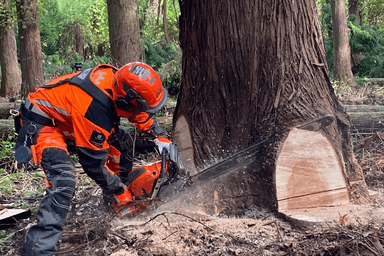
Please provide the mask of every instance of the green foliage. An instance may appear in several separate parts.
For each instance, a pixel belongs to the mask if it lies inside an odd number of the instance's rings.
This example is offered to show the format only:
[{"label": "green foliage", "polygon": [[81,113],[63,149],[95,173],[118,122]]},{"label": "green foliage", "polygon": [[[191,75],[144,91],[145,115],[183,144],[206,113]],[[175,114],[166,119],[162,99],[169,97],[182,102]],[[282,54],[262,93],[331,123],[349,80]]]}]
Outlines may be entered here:
[{"label": "green foliage", "polygon": [[377,27],[383,27],[384,25],[384,14],[383,16],[384,10],[384,0],[364,0],[366,1],[361,1],[361,9],[363,14],[363,20],[364,24],[366,24]]},{"label": "green foliage", "polygon": [[157,70],[162,67],[163,64],[169,62],[169,61],[174,59],[176,52],[174,49],[172,44],[167,44],[164,39],[159,43],[154,43],[150,40],[146,40],[144,39],[143,41],[144,45],[145,61],[148,65],[152,66],[155,70]]},{"label": "green foliage", "polygon": [[331,77],[332,77],[333,73],[333,67],[334,69],[333,62],[334,58],[333,43],[332,38],[325,38],[324,40],[324,44],[326,56],[326,58],[328,65]]},{"label": "green foliage", "polygon": [[39,27],[41,39],[42,49],[43,53],[47,55],[51,55],[56,53],[58,45],[58,41],[62,32],[62,28],[64,15],[58,11],[58,4],[56,0],[46,0],[44,5],[39,16]]},{"label": "green foliage", "polygon": [[85,24],[84,34],[86,39],[85,46],[85,51],[88,55],[95,56],[100,49],[104,55],[104,56],[108,56],[110,52],[109,41],[108,17],[107,10],[107,6],[106,1],[100,0],[95,0],[93,5],[90,6],[87,21]]},{"label": "green foliage", "polygon": [[[10,177],[7,176],[5,177],[0,178],[0,190],[3,195],[7,195],[7,194],[11,193],[14,187],[14,183],[12,181]],[[4,172],[4,169],[0,169],[0,172]]]},{"label": "green foliage", "polygon": [[[16,191],[23,197],[41,197],[44,193],[44,172],[37,172],[31,177],[29,172],[27,172],[22,169],[15,171],[10,170],[6,170],[2,168],[0,171],[0,192],[4,197],[8,195],[13,195],[14,197]],[[17,206],[26,208],[30,207],[25,204],[18,203]],[[28,186],[25,185],[28,184]]]},{"label": "green foliage", "polygon": [[[384,77],[384,62],[384,30],[369,25],[360,26],[356,21],[356,17],[353,15],[349,15],[348,20],[348,26],[350,30],[350,46],[353,65],[352,70],[355,75],[362,77]],[[318,0],[318,4],[321,3],[321,8],[320,19],[322,23],[322,28],[324,40],[324,44],[328,66],[331,76],[333,72],[333,61],[334,57],[332,36],[332,13],[330,4],[325,1]],[[367,3],[361,7],[368,11]],[[364,13],[367,15],[367,11]]]},{"label": "green foliage", "polygon": [[378,56],[374,55],[375,56],[367,56],[359,62],[359,68],[356,74],[362,77],[384,77],[384,72],[380,75],[380,70],[383,70],[384,60]]},{"label": "green foliage", "polygon": [[377,29],[369,26],[360,26],[353,22],[349,21],[348,24],[351,32],[350,37],[350,45],[352,53],[374,54],[378,54],[383,49],[383,45],[379,45]]},{"label": "green foliage", "polygon": [[46,56],[44,63],[44,69],[46,81],[47,82],[58,76],[70,73],[74,71],[74,64],[77,62],[83,62],[83,69],[85,69],[97,66],[98,64],[109,63],[109,59],[106,57],[95,57],[91,59],[84,61],[84,59],[76,53],[72,53],[74,55],[68,56],[64,59],[57,54],[56,55]]},{"label": "green foliage", "polygon": [[1,149],[0,154],[0,158],[9,157],[12,155],[13,155],[14,145],[15,147],[15,142],[5,141],[4,140],[0,142]]},{"label": "green foliage", "polygon": [[100,0],[85,0],[81,1],[69,0],[46,0],[40,9],[39,22],[43,52],[48,55],[58,54],[64,58],[70,55],[74,54],[74,48],[76,41],[75,25],[79,27],[83,34],[85,47],[85,58],[93,57],[97,52],[99,45],[102,45],[103,51],[106,55],[109,51],[108,40],[108,22],[106,5],[106,1]]},{"label": "green foliage", "polygon": [[7,138],[0,141],[0,158],[4,158],[6,157],[13,158],[13,153],[15,145],[15,141],[16,137],[14,133],[7,135]]},{"label": "green foliage", "polygon": [[[153,42],[159,42],[165,38],[164,34],[162,13],[161,9],[159,14],[159,1],[143,0],[137,0],[138,7],[139,21],[142,39],[149,40]],[[179,33],[178,26],[178,20],[180,13],[180,9],[178,1],[172,0],[167,0],[166,21],[166,25],[169,37],[172,42],[177,42]]]},{"label": "green foliage", "polygon": [[384,35],[382,31],[374,27],[368,26],[360,26],[350,20],[348,24],[351,31],[350,40],[350,44],[352,55],[353,62],[357,63],[357,67],[355,71],[356,75],[363,77],[384,77],[384,54]]},{"label": "green foliage", "polygon": [[[40,6],[40,30],[41,34],[42,48],[44,55],[44,68],[46,82],[58,76],[69,73],[73,71],[73,64],[76,62],[83,62],[83,68],[93,67],[101,63],[110,63],[109,55],[110,55],[108,26],[107,3],[103,0],[87,0],[83,1],[67,0],[43,0]],[[144,51],[144,61],[159,71],[165,63],[169,63],[166,68],[162,70],[162,75],[166,84],[173,84],[180,79],[181,60],[173,61],[176,55],[176,50],[179,50],[175,43],[178,41],[178,20],[180,13],[180,9],[177,1],[171,0],[167,0],[167,11],[166,15],[167,29],[170,38],[173,43],[167,45],[164,40],[164,35],[162,11],[158,12],[159,2],[148,0],[137,0],[138,14],[141,31],[142,43]],[[76,23],[83,32],[84,40],[84,57],[80,56],[76,53],[74,48],[76,41],[74,28]]]},{"label": "green foliage", "polygon": [[15,232],[4,230],[0,230],[0,250],[6,246],[2,245],[4,244],[4,242],[11,239],[15,233]]},{"label": "green foliage", "polygon": [[328,3],[326,2],[325,1],[321,7],[321,12],[319,16],[320,20],[321,20],[323,33],[326,38],[328,37],[332,37],[331,33],[332,25],[332,16],[331,5]]},{"label": "green foliage", "polygon": [[179,87],[180,87],[181,77],[181,64],[182,52],[180,48],[181,47],[176,47],[175,50],[175,55],[174,59],[168,62],[163,64],[161,68],[157,71],[162,81],[164,87],[168,88],[172,86]]},{"label": "green foliage", "polygon": [[12,1],[8,3],[8,6],[4,6],[4,2],[0,2],[0,27],[4,27],[10,22],[14,24],[16,24],[16,8],[15,3],[16,2]]}]

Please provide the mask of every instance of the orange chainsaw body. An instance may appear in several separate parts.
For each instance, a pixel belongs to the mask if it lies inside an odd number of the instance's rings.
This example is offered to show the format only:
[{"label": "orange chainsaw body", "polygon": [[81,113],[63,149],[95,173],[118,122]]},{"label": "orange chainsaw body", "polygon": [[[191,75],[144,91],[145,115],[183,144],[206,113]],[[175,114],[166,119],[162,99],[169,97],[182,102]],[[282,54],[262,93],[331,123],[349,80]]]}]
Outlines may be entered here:
[{"label": "orange chainsaw body", "polygon": [[130,203],[120,206],[113,207],[119,216],[126,216],[131,215],[147,208],[150,203],[157,195],[162,185],[168,184],[174,180],[178,173],[177,157],[178,153],[176,146],[164,148],[161,151],[162,160],[148,165],[140,166],[132,170],[129,176],[130,183],[128,187],[129,192],[133,195],[134,200]]},{"label": "orange chainsaw body", "polygon": [[[133,181],[129,186],[129,190],[135,198],[139,198],[143,196],[148,197],[150,197],[155,183],[159,177],[161,169],[161,161],[159,161],[152,164],[138,167],[133,170],[134,171],[140,168],[144,168],[144,173],[142,174]],[[168,168],[166,168],[164,173],[168,173]]]}]

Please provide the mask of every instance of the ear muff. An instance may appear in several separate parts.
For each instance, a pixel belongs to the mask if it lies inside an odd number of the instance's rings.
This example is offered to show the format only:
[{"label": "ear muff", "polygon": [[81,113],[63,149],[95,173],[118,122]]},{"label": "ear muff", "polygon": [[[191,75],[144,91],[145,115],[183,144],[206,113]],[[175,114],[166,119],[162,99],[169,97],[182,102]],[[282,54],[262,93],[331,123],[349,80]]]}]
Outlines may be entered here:
[{"label": "ear muff", "polygon": [[129,111],[135,111],[136,106],[133,102],[137,97],[138,96],[136,92],[134,90],[130,89],[129,89],[125,98],[121,97],[120,97],[115,101],[116,103],[116,107],[120,109],[120,110]]},{"label": "ear muff", "polygon": [[133,89],[129,89],[125,98],[121,97],[119,97],[116,101],[116,107],[120,109],[121,110],[127,111],[134,112],[134,116],[135,115],[141,112],[146,112],[150,108],[146,101],[135,91]]}]

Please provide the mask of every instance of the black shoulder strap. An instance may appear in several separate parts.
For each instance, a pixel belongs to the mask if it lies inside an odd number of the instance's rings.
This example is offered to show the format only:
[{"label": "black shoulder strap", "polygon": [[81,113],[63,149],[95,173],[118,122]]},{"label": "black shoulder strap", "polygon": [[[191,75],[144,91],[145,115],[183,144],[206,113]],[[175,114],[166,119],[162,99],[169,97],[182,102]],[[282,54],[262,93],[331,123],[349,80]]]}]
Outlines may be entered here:
[{"label": "black shoulder strap", "polygon": [[[64,79],[55,84],[45,85],[41,86],[44,88],[53,88],[68,82],[79,87],[94,99],[101,105],[107,109],[111,109],[114,108],[114,103],[112,99],[107,95],[90,80],[90,76],[92,72],[92,68],[89,68],[76,75],[71,78]],[[111,67],[113,66],[107,65],[101,65],[97,67]]]},{"label": "black shoulder strap", "polygon": [[93,68],[90,68],[83,71],[79,74],[73,77],[69,80],[69,83],[73,84],[78,86],[93,98],[100,104],[106,108],[110,110],[112,106],[113,108],[114,103],[112,99],[107,95],[90,80],[90,76],[92,69]]}]

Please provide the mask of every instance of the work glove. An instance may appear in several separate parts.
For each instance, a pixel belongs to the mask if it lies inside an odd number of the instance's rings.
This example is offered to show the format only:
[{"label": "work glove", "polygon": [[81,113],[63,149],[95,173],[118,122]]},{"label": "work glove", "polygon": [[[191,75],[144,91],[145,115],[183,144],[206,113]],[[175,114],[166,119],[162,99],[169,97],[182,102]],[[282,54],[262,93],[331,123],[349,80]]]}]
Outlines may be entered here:
[{"label": "work glove", "polygon": [[114,196],[116,200],[116,205],[115,203],[114,207],[120,207],[127,204],[131,203],[133,200],[132,194],[130,192],[126,186],[125,185],[125,189],[123,193],[118,195],[114,195]]},{"label": "work glove", "polygon": [[164,137],[157,137],[154,141],[157,146],[160,153],[161,154],[163,149],[166,149],[170,156],[169,159],[176,163],[178,162],[178,150],[175,144],[171,142],[171,141]]}]

